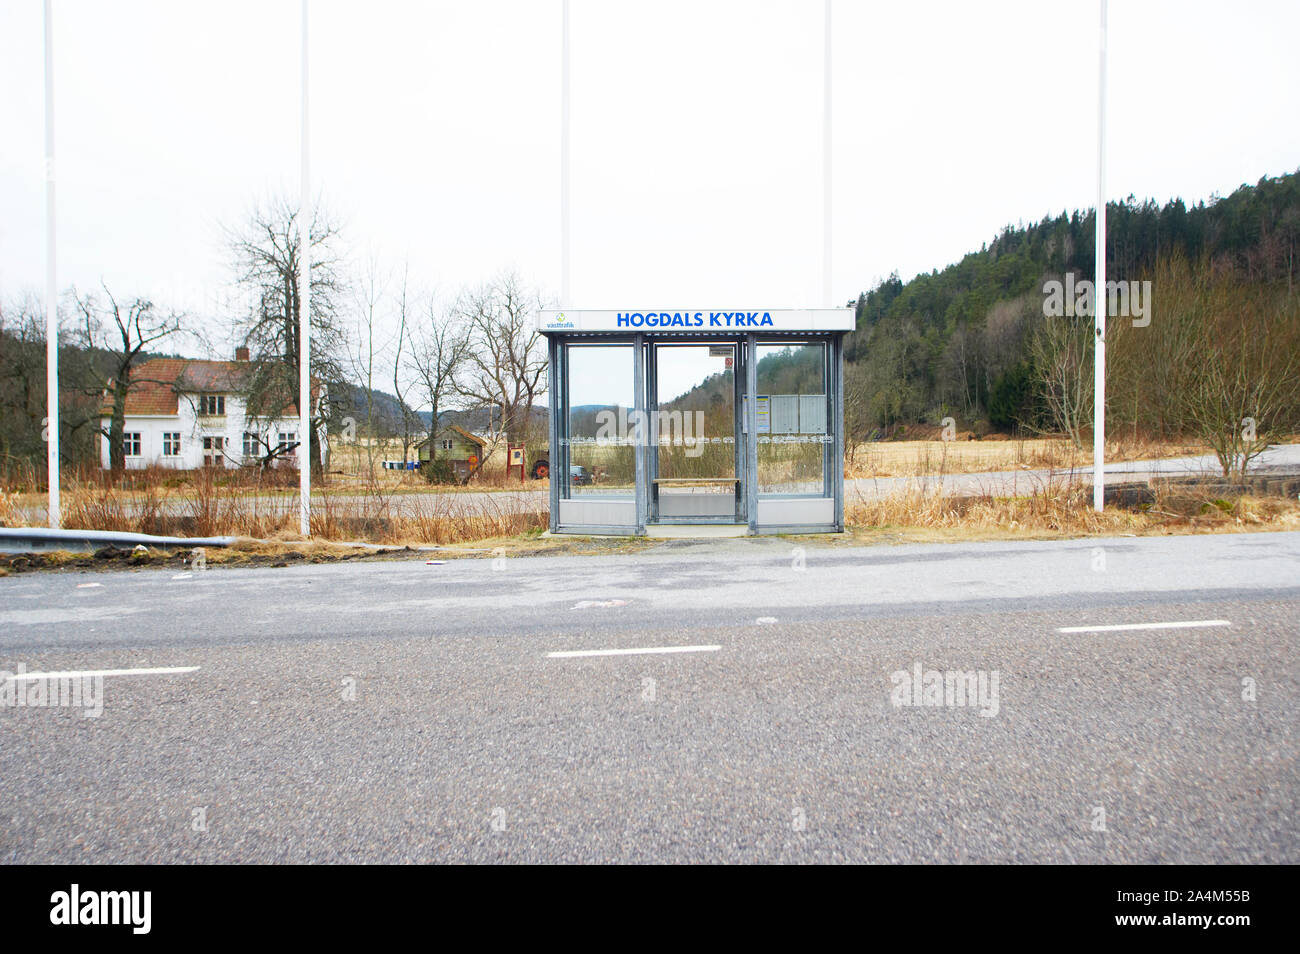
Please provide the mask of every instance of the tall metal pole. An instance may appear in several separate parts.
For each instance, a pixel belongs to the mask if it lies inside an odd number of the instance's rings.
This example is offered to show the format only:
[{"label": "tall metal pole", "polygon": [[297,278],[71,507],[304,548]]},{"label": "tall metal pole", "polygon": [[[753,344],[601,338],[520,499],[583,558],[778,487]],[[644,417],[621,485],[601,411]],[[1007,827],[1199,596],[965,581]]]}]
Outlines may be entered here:
[{"label": "tall metal pole", "polygon": [[311,461],[316,437],[311,430],[310,339],[311,290],[311,227],[313,215],[309,157],[309,63],[308,0],[302,0],[301,23],[301,103],[300,136],[301,158],[299,224],[299,273],[298,280],[300,292],[299,337],[299,421],[300,531],[303,536],[310,536]]},{"label": "tall metal pole", "polygon": [[823,197],[824,201],[823,218],[823,306],[832,307],[832,162],[831,154],[832,102],[831,64],[832,52],[831,0],[825,0],[824,7],[824,97],[823,134]]},{"label": "tall metal pole", "polygon": [[56,263],[54,92],[53,81],[53,33],[52,0],[45,0],[44,6],[45,161],[46,189],[46,294],[45,298],[47,353],[47,436],[48,520],[50,528],[61,527],[59,391],[58,368],[58,313]]},{"label": "tall metal pole", "polygon": [[1094,305],[1094,327],[1095,335],[1094,370],[1094,510],[1103,511],[1105,479],[1104,467],[1105,449],[1105,342],[1108,300],[1106,285],[1106,187],[1105,182],[1106,150],[1107,50],[1107,0],[1100,0],[1098,119],[1098,188],[1096,209]]},{"label": "tall metal pole", "polygon": [[560,306],[565,309],[571,306],[570,242],[571,234],[570,207],[570,0],[563,0],[562,10],[561,143],[560,221],[561,229],[561,277]]}]

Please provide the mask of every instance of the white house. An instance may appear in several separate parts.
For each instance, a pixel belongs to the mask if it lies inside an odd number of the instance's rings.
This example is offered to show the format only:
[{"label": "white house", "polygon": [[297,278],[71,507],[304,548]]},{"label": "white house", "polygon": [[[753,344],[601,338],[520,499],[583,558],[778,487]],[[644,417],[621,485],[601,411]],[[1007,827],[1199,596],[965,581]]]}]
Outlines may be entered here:
[{"label": "white house", "polygon": [[[238,348],[235,361],[165,358],[153,359],[135,368],[126,400],[124,426],[125,466],[130,469],[158,466],[190,470],[212,465],[231,468],[264,459],[273,447],[295,448],[275,457],[276,463],[296,467],[300,425],[296,407],[285,408],[282,418],[251,420],[246,417],[243,388],[250,368],[247,348]],[[101,445],[101,465],[106,469],[111,466],[109,437],[106,432]],[[103,431],[108,432],[112,406],[107,396],[101,410]],[[320,386],[313,386],[313,399],[318,405],[322,397]],[[318,438],[324,447],[326,432],[322,424]]]}]

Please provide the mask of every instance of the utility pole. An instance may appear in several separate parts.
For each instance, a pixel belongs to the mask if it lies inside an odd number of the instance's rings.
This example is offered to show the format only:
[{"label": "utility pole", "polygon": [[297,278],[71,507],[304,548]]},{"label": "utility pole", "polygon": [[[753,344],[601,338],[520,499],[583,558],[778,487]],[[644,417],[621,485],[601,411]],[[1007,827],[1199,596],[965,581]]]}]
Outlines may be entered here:
[{"label": "utility pole", "polygon": [[1098,513],[1104,509],[1105,467],[1105,401],[1106,389],[1105,374],[1106,364],[1105,343],[1108,301],[1106,286],[1106,188],[1105,183],[1106,147],[1107,53],[1107,0],[1100,1],[1098,114],[1098,170],[1095,244],[1094,317],[1095,344],[1094,355],[1094,508]]},{"label": "utility pole", "polygon": [[46,294],[45,298],[47,361],[47,437],[48,522],[51,528],[58,529],[61,525],[60,480],[60,437],[58,351],[58,302],[56,260],[54,93],[53,78],[53,31],[52,0],[44,0],[44,17],[45,151],[46,198]]},{"label": "utility pole", "polygon": [[309,155],[309,59],[308,0],[302,0],[301,21],[301,102],[300,139],[301,157],[299,223],[300,254],[299,263],[300,312],[299,317],[299,411],[300,531],[303,536],[310,536],[311,459],[316,438],[311,429],[310,336],[311,290],[311,227],[313,215]]}]

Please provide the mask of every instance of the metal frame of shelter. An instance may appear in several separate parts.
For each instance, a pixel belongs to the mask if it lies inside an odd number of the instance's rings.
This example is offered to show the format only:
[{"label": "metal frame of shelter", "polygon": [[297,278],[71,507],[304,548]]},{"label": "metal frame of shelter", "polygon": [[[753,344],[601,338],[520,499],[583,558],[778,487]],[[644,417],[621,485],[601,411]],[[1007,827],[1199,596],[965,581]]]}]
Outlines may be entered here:
[{"label": "metal frame of shelter", "polygon": [[[852,308],[734,312],[637,312],[550,310],[539,314],[538,329],[548,341],[549,368],[550,530],[554,533],[632,535],[656,534],[657,528],[678,525],[714,525],[749,534],[841,532],[844,526],[843,429],[843,337],[855,325]],[[669,444],[660,428],[659,361],[673,345],[710,346],[710,354],[732,352],[731,375],[734,418],[730,435],[712,440],[734,444],[734,472],[714,478],[678,480],[660,475],[660,460]],[[620,408],[624,419],[646,422],[645,430],[621,435],[613,442],[625,446],[624,470],[634,470],[635,478],[610,493],[597,482],[589,487],[590,471],[578,463],[597,441],[570,434],[578,413],[590,407],[570,408],[570,394],[588,382],[571,380],[581,348],[604,348],[599,357],[618,354],[630,367],[632,407]],[[760,391],[760,361],[805,345],[820,346],[820,373],[808,375],[820,393],[772,395]],[[779,443],[821,444],[821,464],[804,468],[814,475],[792,483],[788,476],[774,477]],[[619,375],[619,369],[601,368],[602,376]],[[797,423],[802,413],[812,422],[801,429]],[[630,350],[630,361],[617,350],[618,345]],[[804,448],[805,463],[817,456]],[[778,418],[793,419],[778,429]],[[728,501],[724,486],[734,484]],[[775,414],[778,400],[786,414]]]}]

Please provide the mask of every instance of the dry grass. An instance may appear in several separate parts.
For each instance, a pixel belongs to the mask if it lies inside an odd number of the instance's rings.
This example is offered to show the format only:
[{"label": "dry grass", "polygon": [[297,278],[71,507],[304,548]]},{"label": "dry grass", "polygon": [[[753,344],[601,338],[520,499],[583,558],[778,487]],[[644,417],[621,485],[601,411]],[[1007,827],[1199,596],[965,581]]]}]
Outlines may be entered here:
[{"label": "dry grass", "polygon": [[[266,539],[288,539],[299,531],[297,469],[281,468],[262,472],[253,468],[183,471],[165,468],[134,469],[115,477],[96,468],[64,473],[63,522],[67,527],[173,536],[232,536]],[[377,469],[373,480],[365,472],[332,476],[313,496],[312,535],[327,540],[351,540],[388,544],[412,542],[443,545],[514,536],[546,528],[547,516],[511,495],[458,498],[458,492],[479,493],[496,485],[504,489],[521,489],[517,476],[508,482],[500,464],[469,487],[432,487],[417,473]],[[32,512],[44,508],[45,498],[32,470],[0,495],[0,525],[19,526],[30,522]],[[399,445],[394,456],[391,448],[375,448],[374,461],[401,456]],[[370,456],[352,445],[352,462],[359,464]],[[523,489],[546,489],[547,482],[529,480]]]},{"label": "dry grass", "polygon": [[[295,565],[361,561],[365,562],[493,559],[497,557],[557,555],[604,555],[652,549],[663,542],[644,538],[590,537],[540,538],[532,534],[486,539],[475,543],[433,548],[418,548],[410,546],[368,546],[297,539],[286,533],[282,539],[266,540],[237,539],[230,547],[205,548],[205,560],[208,567],[242,568],[249,567],[285,567]],[[94,553],[59,551],[0,554],[0,577],[36,571],[70,571],[166,568],[193,570],[191,547],[172,549],[164,548],[145,551],[105,548]]]},{"label": "dry grass", "polygon": [[[937,440],[875,442],[859,445],[845,474],[849,478],[935,476],[942,474],[994,472],[1033,469],[1069,470],[1092,464],[1092,447],[1079,450],[1069,440],[1040,438],[1033,439]],[[1113,462],[1188,456],[1210,453],[1208,448],[1184,441],[1174,442],[1139,440],[1125,440],[1107,445],[1107,461]]]},{"label": "dry grass", "polygon": [[[846,509],[848,532],[843,537],[807,536],[809,544],[828,545],[1001,540],[1300,530],[1300,504],[1291,498],[1240,496],[1221,497],[1222,485],[1156,484],[1147,489],[1144,500],[1125,506],[1109,505],[1101,515],[1092,510],[1089,487],[1067,487],[1064,481],[1021,497],[962,496],[912,491],[877,500],[851,502]],[[279,515],[266,539],[238,539],[229,548],[207,548],[206,559],[210,566],[257,567],[360,560],[488,558],[498,556],[627,553],[668,545],[668,541],[639,538],[538,538],[546,516],[500,505],[450,513],[447,499],[430,498],[430,507],[396,519],[380,506],[318,511],[313,522],[313,539],[305,540],[297,534],[297,513],[294,507]],[[117,569],[172,566],[187,569],[191,548],[170,550],[103,550],[96,554],[57,552],[0,555],[0,576],[37,570]],[[88,510],[119,526],[131,523],[112,499],[90,499]],[[270,526],[272,514],[227,521],[216,529],[227,532],[260,519]],[[335,541],[350,537],[389,545],[376,547]],[[436,552],[418,552],[418,545],[438,545]],[[184,528],[163,525],[165,533]]]},{"label": "dry grass", "polygon": [[510,496],[475,498],[470,504],[442,494],[405,498],[399,509],[383,496],[343,499],[326,497],[313,507],[312,535],[335,540],[363,540],[381,543],[415,542],[443,545],[486,540],[544,530],[548,525],[548,514]]},{"label": "dry grass", "polygon": [[962,496],[916,489],[874,500],[849,500],[844,518],[856,538],[903,533],[910,539],[955,541],[995,539],[1072,537],[1300,529],[1300,502],[1287,498],[1242,496],[1222,497],[1211,483],[1204,486],[1158,482],[1150,484],[1145,502],[1129,506],[1109,504],[1100,514],[1093,509],[1091,486],[1069,485],[1064,479],[1048,483],[1032,494],[1014,497]]},{"label": "dry grass", "polygon": [[[1091,487],[1071,483],[1063,474],[1043,480],[1041,489],[1024,497],[962,496],[914,488],[876,501],[850,496],[845,515],[855,541],[904,534],[911,539],[961,539],[1300,529],[1300,509],[1294,500],[1242,496],[1220,501],[1212,489],[1156,484],[1154,501],[1140,508],[1110,506],[1100,515],[1091,510]],[[177,536],[230,536],[261,539],[300,550],[295,472],[219,471],[215,472],[133,471],[114,480],[98,470],[70,476],[64,495],[65,526]],[[428,486],[418,474],[379,471],[392,480],[331,481],[313,501],[312,537],[321,541],[363,541],[371,544],[452,546],[481,544],[537,546],[533,538],[548,526],[545,504],[518,500],[516,495],[480,493],[493,485],[519,490],[517,478],[505,481],[503,468],[496,467],[470,497]],[[932,475],[1034,468],[1061,471],[1089,462],[1062,440],[915,442],[864,444],[851,477]],[[1108,460],[1184,456],[1204,449],[1185,444],[1131,442],[1110,449]],[[44,501],[26,485],[0,493],[0,526],[28,523],[28,508]],[[545,489],[546,481],[528,481],[524,490]]]},{"label": "dry grass", "polygon": [[24,522],[23,506],[28,495],[0,490],[0,526],[22,526]]},{"label": "dry grass", "polygon": [[[149,483],[127,490],[104,481],[93,483],[74,482],[64,493],[64,524],[69,527],[175,536],[231,536],[279,540],[292,539],[300,529],[297,495],[261,492],[255,487],[228,483],[211,473],[197,473],[186,484],[165,488]],[[443,545],[514,536],[546,528],[547,515],[511,495],[464,498],[446,494],[405,495],[399,500],[382,491],[340,493],[333,490],[314,497],[311,521],[312,537],[386,544],[414,542]],[[23,523],[17,505],[6,495],[0,505],[0,521],[13,525]]]}]

